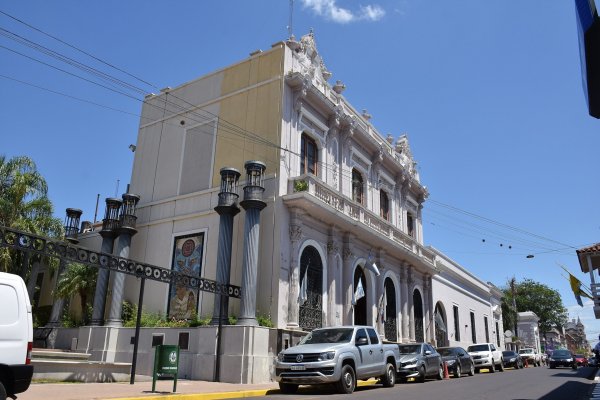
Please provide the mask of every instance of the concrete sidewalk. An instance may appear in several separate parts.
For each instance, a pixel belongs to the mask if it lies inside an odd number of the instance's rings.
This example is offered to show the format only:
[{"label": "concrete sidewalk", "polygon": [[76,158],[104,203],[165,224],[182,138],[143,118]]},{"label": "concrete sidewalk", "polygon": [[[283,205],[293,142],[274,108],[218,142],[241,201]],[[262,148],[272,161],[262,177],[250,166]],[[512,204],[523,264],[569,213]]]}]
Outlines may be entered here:
[{"label": "concrete sidewalk", "polygon": [[18,400],[44,400],[59,399],[64,400],[135,399],[152,400],[156,399],[167,400],[175,399],[180,400],[189,400],[196,399],[203,400],[263,396],[270,392],[279,390],[277,383],[257,384],[238,384],[183,380],[179,379],[177,383],[177,393],[172,393],[173,385],[173,380],[160,380],[156,382],[156,393],[151,393],[152,381],[137,382],[133,385],[121,382],[115,383],[32,383],[27,391],[18,395]]},{"label": "concrete sidewalk", "polygon": [[[115,383],[32,383],[29,389],[18,396],[18,400],[51,400],[55,399],[68,400],[98,400],[102,399],[135,400],[203,400],[242,398],[249,397],[264,396],[270,393],[279,393],[279,388],[276,382],[264,384],[238,384],[183,380],[179,379],[177,383],[177,392],[172,394],[173,380],[161,380],[156,382],[156,393],[151,393],[152,381],[137,382],[133,385],[121,382]],[[361,386],[375,385],[377,381],[373,379],[367,381],[359,381],[356,385]]]}]

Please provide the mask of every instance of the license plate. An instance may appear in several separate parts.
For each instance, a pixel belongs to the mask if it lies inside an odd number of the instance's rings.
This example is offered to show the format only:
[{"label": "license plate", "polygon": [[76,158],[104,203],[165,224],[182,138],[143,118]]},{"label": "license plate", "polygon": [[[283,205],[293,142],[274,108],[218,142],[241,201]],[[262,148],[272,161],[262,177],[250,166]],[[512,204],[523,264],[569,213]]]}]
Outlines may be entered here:
[{"label": "license plate", "polygon": [[306,369],[304,365],[293,365],[289,368],[292,370],[297,371],[304,371]]}]

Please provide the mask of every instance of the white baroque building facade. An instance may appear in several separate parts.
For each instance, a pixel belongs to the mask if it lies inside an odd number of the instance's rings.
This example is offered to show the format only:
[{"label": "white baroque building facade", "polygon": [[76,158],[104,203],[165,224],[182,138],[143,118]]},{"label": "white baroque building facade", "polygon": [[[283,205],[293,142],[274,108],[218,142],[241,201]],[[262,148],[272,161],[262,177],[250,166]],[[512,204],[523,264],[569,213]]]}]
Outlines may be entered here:
[{"label": "white baroque building facade", "polygon": [[[474,342],[493,342],[504,348],[500,290],[478,278],[434,248],[423,245],[422,211],[429,193],[421,182],[406,135],[383,137],[372,124],[367,111],[359,112],[341,95],[345,87],[341,82],[329,83],[331,75],[317,51],[312,32],[300,40],[275,43],[270,50],[255,52],[247,59],[183,85],[147,97],[143,107],[129,192],[140,195],[137,211],[137,234],[133,237],[129,257],[142,262],[172,268],[189,268],[205,278],[216,280],[219,230],[218,199],[221,167],[235,167],[243,173],[246,160],[261,160],[266,166],[264,201],[266,205],[260,215],[256,287],[241,288],[256,291],[256,314],[270,318],[277,329],[308,330],[318,327],[345,324],[372,324],[388,340],[403,342],[426,341],[439,345],[468,345]],[[147,282],[145,308],[167,314],[211,316],[216,308],[214,294],[194,291],[182,294],[164,284]],[[241,286],[244,255],[244,220],[247,213],[242,209],[233,222],[230,283]],[[137,301],[138,281],[127,276],[124,296],[133,303]],[[98,246],[100,237],[94,232],[82,236],[82,243]],[[240,316],[240,302],[230,298],[227,314]],[[373,273],[375,263],[380,275]],[[248,378],[247,382],[265,380]]]}]

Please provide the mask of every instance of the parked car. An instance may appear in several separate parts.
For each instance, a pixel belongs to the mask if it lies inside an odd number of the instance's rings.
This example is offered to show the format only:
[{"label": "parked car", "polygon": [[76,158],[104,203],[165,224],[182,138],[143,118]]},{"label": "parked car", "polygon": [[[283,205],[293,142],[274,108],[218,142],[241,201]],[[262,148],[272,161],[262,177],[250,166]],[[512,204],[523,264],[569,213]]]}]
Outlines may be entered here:
[{"label": "parked car", "polygon": [[31,363],[31,356],[33,336],[32,310],[25,283],[21,277],[17,275],[0,272],[0,298],[2,302],[2,310],[0,314],[0,399],[14,398],[16,394],[26,391],[30,385],[33,373],[33,367]]},{"label": "parked car", "polygon": [[574,354],[574,357],[576,362],[578,366],[583,366],[587,367],[588,365],[588,359],[582,354]]},{"label": "parked car", "polygon": [[524,366],[522,358],[519,354],[513,351],[503,351],[502,354],[503,354],[504,366],[505,368],[510,367],[512,367],[516,369],[520,369]]},{"label": "parked car", "polygon": [[435,377],[439,380],[443,379],[443,366],[440,354],[430,345],[426,343],[416,343],[412,344],[398,344],[400,356],[400,363],[398,371],[399,382],[405,382],[410,378],[414,378],[420,382],[424,382],[427,377]]},{"label": "parked car", "polygon": [[316,329],[303,338],[297,345],[284,350],[278,354],[275,369],[275,379],[279,384],[280,390],[285,393],[292,393],[296,392],[300,384],[308,384],[312,385],[334,383],[338,391],[345,394],[350,394],[355,390],[357,380],[365,380],[373,377],[379,378],[385,387],[393,387],[396,381],[396,374],[400,361],[400,356],[397,344],[382,344],[374,328],[369,326],[343,326]]},{"label": "parked car", "polygon": [[598,367],[598,362],[596,358],[596,357],[593,356],[588,359],[588,366],[593,367]]},{"label": "parked car", "polygon": [[463,373],[466,373],[473,377],[475,371],[474,362],[471,356],[467,352],[466,350],[461,347],[442,347],[437,349],[438,353],[442,356],[442,361],[447,363],[448,372],[452,374],[457,378],[460,378]]},{"label": "parked car", "polygon": [[496,367],[500,371],[504,371],[504,367],[502,353],[493,343],[482,343],[472,345],[467,348],[468,353],[472,356],[475,366],[475,370],[478,374],[482,368],[487,368],[491,373],[495,372]]},{"label": "parked car", "polygon": [[548,359],[549,368],[553,369],[557,367],[570,367],[575,370],[577,369],[577,364],[573,355],[569,350],[554,350]]},{"label": "parked car", "polygon": [[528,365],[536,366],[540,366],[541,364],[541,357],[539,353],[533,348],[521,348],[518,353],[520,354],[524,361],[524,363],[526,359]]}]

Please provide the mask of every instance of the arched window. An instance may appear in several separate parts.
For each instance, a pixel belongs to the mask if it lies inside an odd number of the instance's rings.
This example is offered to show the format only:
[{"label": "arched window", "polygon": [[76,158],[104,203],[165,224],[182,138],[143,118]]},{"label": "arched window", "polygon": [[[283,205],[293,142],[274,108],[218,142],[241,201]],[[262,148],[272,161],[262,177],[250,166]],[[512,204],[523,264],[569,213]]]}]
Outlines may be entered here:
[{"label": "arched window", "polygon": [[310,174],[317,175],[318,153],[318,149],[315,141],[306,134],[302,134],[301,139],[301,164],[300,169],[301,174]]},{"label": "arched window", "polygon": [[362,174],[358,170],[354,169],[352,171],[352,199],[357,202],[363,204],[363,181]]},{"label": "arched window", "polygon": [[380,215],[383,219],[388,220],[389,220],[389,200],[387,195],[385,191],[381,190],[380,191]]}]

